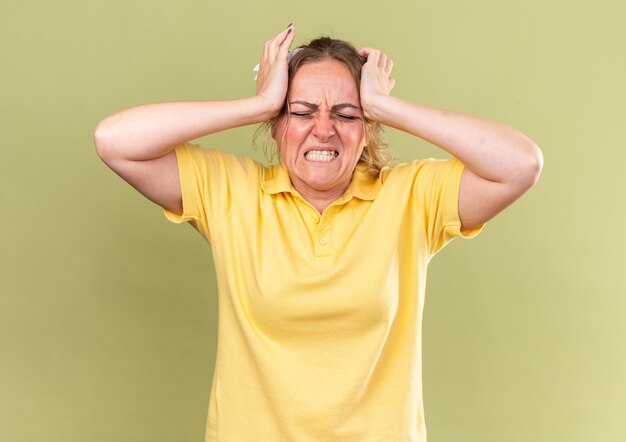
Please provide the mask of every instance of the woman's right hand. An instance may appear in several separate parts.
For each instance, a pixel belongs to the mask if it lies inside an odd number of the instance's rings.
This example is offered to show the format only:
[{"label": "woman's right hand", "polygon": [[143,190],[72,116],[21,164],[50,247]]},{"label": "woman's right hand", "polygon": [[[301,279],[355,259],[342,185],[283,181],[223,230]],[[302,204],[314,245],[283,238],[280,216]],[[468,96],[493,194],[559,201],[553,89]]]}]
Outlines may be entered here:
[{"label": "woman's right hand", "polygon": [[288,51],[295,38],[295,29],[293,25],[290,25],[275,37],[265,43],[263,54],[259,66],[259,70],[257,82],[257,97],[262,98],[266,101],[268,108],[270,108],[275,116],[282,108],[286,98],[288,87]]},{"label": "woman's right hand", "polygon": [[290,26],[274,38],[266,43],[259,69],[256,96],[237,100],[215,101],[192,101],[149,104],[126,109],[106,118],[99,123],[94,134],[94,139],[98,155],[109,167],[146,197],[162,207],[179,214],[183,214],[182,197],[178,165],[174,147],[182,143],[224,130],[263,122],[278,114],[284,104],[288,82],[288,50],[294,39],[294,28]]}]

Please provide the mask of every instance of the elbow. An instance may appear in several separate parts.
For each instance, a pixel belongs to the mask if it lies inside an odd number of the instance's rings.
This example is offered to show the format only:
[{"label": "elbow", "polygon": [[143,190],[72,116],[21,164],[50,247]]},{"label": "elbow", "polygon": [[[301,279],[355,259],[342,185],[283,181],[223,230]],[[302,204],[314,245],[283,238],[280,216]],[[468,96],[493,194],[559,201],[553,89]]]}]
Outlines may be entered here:
[{"label": "elbow", "polygon": [[533,186],[538,180],[540,175],[543,168],[544,161],[543,154],[540,148],[533,142],[529,150],[530,151],[529,158],[529,173]]},{"label": "elbow", "polygon": [[520,161],[519,174],[519,185],[523,190],[525,192],[535,185],[538,180],[543,168],[544,161],[541,149],[534,143],[530,142],[526,148],[526,153],[522,161]]},{"label": "elbow", "polygon": [[106,120],[102,120],[96,127],[94,131],[94,145],[97,153],[100,158],[104,161],[110,157],[113,143],[111,142],[112,138],[110,132],[107,127]]}]

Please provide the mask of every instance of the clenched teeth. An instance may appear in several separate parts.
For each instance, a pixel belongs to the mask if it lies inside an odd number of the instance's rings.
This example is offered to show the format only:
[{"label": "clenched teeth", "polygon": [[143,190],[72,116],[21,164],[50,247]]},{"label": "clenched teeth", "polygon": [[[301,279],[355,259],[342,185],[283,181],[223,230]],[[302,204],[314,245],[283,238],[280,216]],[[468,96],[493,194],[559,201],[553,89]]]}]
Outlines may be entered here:
[{"label": "clenched teeth", "polygon": [[330,161],[337,157],[339,153],[337,151],[317,150],[313,150],[306,153],[305,156],[306,159],[314,161]]}]

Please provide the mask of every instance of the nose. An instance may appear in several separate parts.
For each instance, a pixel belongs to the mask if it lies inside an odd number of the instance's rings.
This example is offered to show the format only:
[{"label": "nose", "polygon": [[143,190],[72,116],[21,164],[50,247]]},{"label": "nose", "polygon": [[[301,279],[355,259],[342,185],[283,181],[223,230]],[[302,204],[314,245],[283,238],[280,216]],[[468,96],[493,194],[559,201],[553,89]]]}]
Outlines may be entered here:
[{"label": "nose", "polygon": [[323,142],[328,141],[331,137],[335,135],[335,129],[334,122],[331,116],[322,114],[323,115],[318,115],[315,119],[313,130],[312,132],[314,136]]}]

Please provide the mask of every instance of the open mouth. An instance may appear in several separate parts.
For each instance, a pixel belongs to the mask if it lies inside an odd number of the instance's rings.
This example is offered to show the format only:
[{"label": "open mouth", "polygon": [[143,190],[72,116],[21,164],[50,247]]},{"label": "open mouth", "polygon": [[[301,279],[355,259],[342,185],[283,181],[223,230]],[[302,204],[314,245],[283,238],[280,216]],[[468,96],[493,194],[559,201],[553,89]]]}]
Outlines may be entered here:
[{"label": "open mouth", "polygon": [[310,161],[331,161],[336,158],[339,154],[339,152],[332,150],[312,150],[305,153],[305,158]]}]

